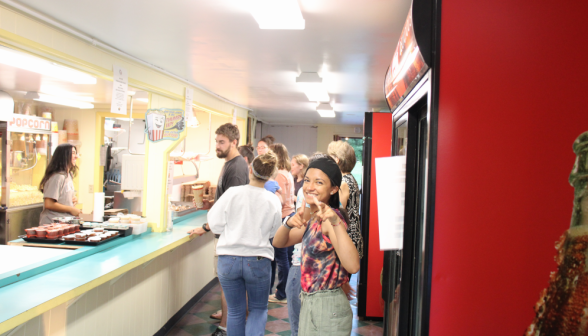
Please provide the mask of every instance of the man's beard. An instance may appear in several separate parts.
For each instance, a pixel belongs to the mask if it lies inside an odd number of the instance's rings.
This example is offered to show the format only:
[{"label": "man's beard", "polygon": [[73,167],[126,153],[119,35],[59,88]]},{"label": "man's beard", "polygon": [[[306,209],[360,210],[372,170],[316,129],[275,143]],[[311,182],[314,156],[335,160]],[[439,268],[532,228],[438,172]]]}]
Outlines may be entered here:
[{"label": "man's beard", "polygon": [[221,158],[226,158],[228,155],[230,151],[230,146],[225,152],[217,150],[216,153],[217,157],[223,159]]}]

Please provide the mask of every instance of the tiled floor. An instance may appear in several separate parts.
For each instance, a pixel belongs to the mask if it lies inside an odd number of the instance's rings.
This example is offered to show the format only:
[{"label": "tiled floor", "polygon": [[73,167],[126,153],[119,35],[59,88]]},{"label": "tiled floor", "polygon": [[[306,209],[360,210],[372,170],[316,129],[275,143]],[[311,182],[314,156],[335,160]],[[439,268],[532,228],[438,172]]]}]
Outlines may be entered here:
[{"label": "tiled floor", "polygon": [[[217,285],[189,310],[175,326],[170,331],[167,336],[187,336],[192,335],[196,336],[209,335],[218,327],[218,320],[213,320],[209,316],[220,308],[220,285]],[[286,304],[268,303],[268,318],[266,326],[266,335],[290,335],[290,327],[288,317],[288,312]],[[357,317],[357,303],[354,299],[351,304],[354,313],[353,330],[352,335],[357,336],[379,336],[383,335],[382,322],[360,321]],[[355,274],[351,280],[351,284],[357,284],[357,279]]]}]

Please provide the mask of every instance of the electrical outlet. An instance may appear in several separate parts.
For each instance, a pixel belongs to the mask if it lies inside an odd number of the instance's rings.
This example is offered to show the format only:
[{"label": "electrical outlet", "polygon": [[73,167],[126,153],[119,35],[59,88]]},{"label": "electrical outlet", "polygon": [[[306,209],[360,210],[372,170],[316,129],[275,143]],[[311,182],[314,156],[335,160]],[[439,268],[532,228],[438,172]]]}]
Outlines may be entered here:
[{"label": "electrical outlet", "polygon": [[91,183],[89,186],[89,193],[93,193],[94,192],[93,187],[93,186]]}]

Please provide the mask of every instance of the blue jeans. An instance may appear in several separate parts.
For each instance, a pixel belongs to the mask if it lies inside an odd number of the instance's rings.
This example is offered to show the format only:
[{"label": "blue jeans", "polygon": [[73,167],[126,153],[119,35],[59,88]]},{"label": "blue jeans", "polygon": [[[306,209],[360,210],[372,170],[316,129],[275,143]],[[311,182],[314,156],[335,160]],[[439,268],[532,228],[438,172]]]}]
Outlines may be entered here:
[{"label": "blue jeans", "polygon": [[[227,332],[229,336],[264,336],[267,319],[268,305],[268,294],[270,282],[271,264],[270,260],[266,258],[233,256],[227,255],[220,255],[218,263],[218,276],[226,298],[228,308],[227,323]],[[246,311],[248,307],[250,314],[246,318]]]},{"label": "blue jeans", "polygon": [[301,306],[300,296],[301,288],[301,273],[299,265],[295,266],[294,265],[290,267],[286,289],[288,299],[287,303],[289,319],[289,322],[291,326],[291,336],[298,336],[298,330],[299,318]]},{"label": "blue jeans", "polygon": [[287,281],[288,277],[288,272],[290,267],[290,263],[288,261],[288,247],[284,248],[274,248],[274,260],[271,264],[272,268],[272,274],[270,290],[270,295],[273,287],[274,282],[275,278],[276,267],[277,265],[278,277],[278,283],[276,287],[276,294],[275,292],[276,299],[281,300],[287,297],[286,290]]}]

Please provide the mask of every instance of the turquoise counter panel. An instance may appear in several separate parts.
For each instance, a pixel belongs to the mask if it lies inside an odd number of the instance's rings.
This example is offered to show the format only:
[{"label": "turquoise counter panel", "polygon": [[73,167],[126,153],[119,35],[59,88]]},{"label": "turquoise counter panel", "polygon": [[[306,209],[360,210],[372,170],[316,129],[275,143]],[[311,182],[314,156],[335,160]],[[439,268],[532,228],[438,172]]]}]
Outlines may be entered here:
[{"label": "turquoise counter panel", "polygon": [[92,285],[90,283],[124,267],[129,264],[151,256],[155,257],[160,254],[162,250],[168,250],[176,245],[188,242],[187,231],[199,227],[206,222],[206,211],[198,211],[180,223],[173,226],[173,231],[164,233],[146,233],[131,240],[127,243],[112,247],[53,269],[48,270],[43,273],[0,288],[0,327],[5,322],[24,313],[28,313],[35,308],[81,287],[85,288]]}]

